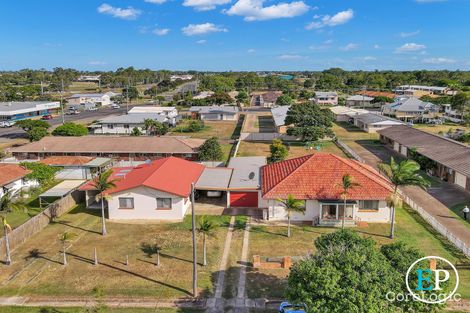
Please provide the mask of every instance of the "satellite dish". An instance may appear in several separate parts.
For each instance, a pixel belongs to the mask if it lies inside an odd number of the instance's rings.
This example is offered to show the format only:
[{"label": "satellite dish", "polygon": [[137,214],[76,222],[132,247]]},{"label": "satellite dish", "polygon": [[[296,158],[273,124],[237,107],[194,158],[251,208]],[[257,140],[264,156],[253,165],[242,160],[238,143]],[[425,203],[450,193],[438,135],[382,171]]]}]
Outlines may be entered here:
[{"label": "satellite dish", "polygon": [[255,173],[254,172],[250,172],[249,176],[247,177],[251,180],[253,180],[255,176]]},{"label": "satellite dish", "polygon": [[147,159],[146,161],[145,159],[145,164],[149,164],[153,162],[149,159]]}]

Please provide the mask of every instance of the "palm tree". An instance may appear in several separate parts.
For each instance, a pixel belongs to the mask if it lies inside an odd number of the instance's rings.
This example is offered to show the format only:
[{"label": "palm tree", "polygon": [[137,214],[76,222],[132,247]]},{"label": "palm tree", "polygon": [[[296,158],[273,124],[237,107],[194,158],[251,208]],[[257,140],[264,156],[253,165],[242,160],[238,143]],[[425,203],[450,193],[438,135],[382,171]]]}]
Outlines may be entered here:
[{"label": "palm tree", "polygon": [[291,223],[290,221],[292,212],[296,212],[304,214],[306,209],[302,200],[298,200],[294,198],[295,197],[289,194],[286,200],[278,199],[277,201],[283,204],[287,213],[288,222],[288,226],[287,237],[291,237]]},{"label": "palm tree", "polygon": [[218,225],[209,220],[206,216],[201,216],[198,222],[197,230],[203,237],[203,266],[207,266],[207,254],[206,239],[207,237],[211,237],[215,235],[215,230],[218,226]]},{"label": "palm tree", "polygon": [[102,234],[103,236],[107,234],[105,222],[105,218],[104,203],[105,196],[104,193],[108,190],[116,187],[115,182],[118,180],[116,179],[111,180],[110,177],[112,173],[113,172],[109,170],[103,173],[102,173],[94,179],[94,183],[93,181],[94,186],[99,193],[99,197],[101,201],[102,224]]},{"label": "palm tree", "polygon": [[344,190],[341,194],[342,197],[344,201],[343,213],[342,220],[342,229],[344,229],[346,210],[346,205],[349,192],[350,189],[360,186],[361,185],[355,182],[354,183],[354,179],[350,174],[346,174],[342,176],[342,181],[340,185],[340,187]]},{"label": "palm tree", "polygon": [[13,194],[10,192],[6,192],[0,199],[0,219],[1,217],[4,232],[5,244],[6,257],[5,264],[10,266],[11,262],[11,256],[9,240],[8,234],[11,230],[11,228],[7,221],[7,215],[14,210],[26,210],[26,206],[21,200],[13,201]]},{"label": "palm tree", "polygon": [[66,246],[75,236],[75,234],[66,231],[59,235],[59,240],[62,244],[63,256],[63,265],[65,266],[67,265],[66,250],[67,247]]},{"label": "palm tree", "polygon": [[397,164],[392,156],[389,164],[385,163],[378,163],[379,170],[387,176],[390,180],[394,186],[393,191],[391,198],[391,221],[390,238],[394,239],[395,209],[398,203],[399,196],[398,192],[399,192],[398,188],[401,186],[417,186],[425,189],[430,186],[429,181],[424,178],[419,174],[420,166],[418,163],[412,160],[405,160]]}]

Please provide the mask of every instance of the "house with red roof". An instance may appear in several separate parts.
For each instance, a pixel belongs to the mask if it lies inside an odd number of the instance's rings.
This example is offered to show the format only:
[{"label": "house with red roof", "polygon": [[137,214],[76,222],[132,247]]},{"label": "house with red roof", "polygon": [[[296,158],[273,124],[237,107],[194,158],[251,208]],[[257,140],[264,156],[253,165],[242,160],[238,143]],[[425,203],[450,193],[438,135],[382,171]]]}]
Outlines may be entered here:
[{"label": "house with red roof", "polygon": [[[191,205],[190,196],[192,183],[196,183],[204,170],[204,165],[174,157],[168,157],[135,167],[113,168],[110,179],[115,180],[116,187],[111,189],[106,192],[109,219],[114,220],[181,220]],[[92,180],[81,186],[80,190],[85,191],[87,204],[88,207],[96,200],[97,192]]]},{"label": "house with red roof", "polygon": [[[316,225],[335,226],[340,225],[344,214],[347,226],[353,226],[359,222],[372,222],[385,223],[390,221],[390,209],[387,202],[393,190],[389,181],[368,165],[349,159],[326,153],[318,153],[267,165],[261,167],[261,186],[262,206],[268,210],[264,217],[270,220],[287,220],[287,215],[284,207],[278,199],[285,199],[290,195],[303,201],[306,209],[304,214],[294,213],[291,219],[295,221],[308,221]],[[348,191],[346,206],[344,204],[343,190],[341,186],[342,178],[346,173],[350,175],[355,183],[359,184]]]},{"label": "house with red roof", "polygon": [[26,188],[37,186],[38,182],[34,180],[27,179],[26,177],[31,171],[17,164],[0,163],[0,198],[6,193],[14,194],[23,189],[28,189]]}]

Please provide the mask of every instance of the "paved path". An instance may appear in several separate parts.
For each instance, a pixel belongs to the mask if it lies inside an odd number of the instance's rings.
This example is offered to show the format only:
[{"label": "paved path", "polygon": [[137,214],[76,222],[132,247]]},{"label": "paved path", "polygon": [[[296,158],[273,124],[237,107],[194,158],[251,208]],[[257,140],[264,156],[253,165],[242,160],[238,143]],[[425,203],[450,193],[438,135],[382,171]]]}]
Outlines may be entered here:
[{"label": "paved path", "polygon": [[[434,187],[430,188],[428,193],[419,187],[409,186],[401,188],[404,193],[450,231],[455,236],[465,243],[470,247],[470,228],[465,226],[462,221],[455,217],[446,205],[451,206],[466,201],[470,201],[470,194],[455,186],[443,182]],[[374,145],[363,145],[351,144],[350,148],[354,150],[365,162],[377,169],[377,163],[384,161],[388,162],[391,156],[400,157],[393,151],[382,146]]]}]

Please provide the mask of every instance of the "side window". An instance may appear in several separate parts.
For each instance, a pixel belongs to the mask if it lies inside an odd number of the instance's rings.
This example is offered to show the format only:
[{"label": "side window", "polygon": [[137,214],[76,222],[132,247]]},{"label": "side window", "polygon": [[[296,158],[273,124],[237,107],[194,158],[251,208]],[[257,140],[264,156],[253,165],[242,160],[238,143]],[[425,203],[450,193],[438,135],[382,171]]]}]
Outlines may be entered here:
[{"label": "side window", "polygon": [[134,209],[134,198],[124,197],[120,197],[119,199],[118,197],[119,203],[119,208],[122,209]]},{"label": "side window", "polygon": [[157,209],[171,209],[172,207],[172,199],[170,198],[157,198]]}]

